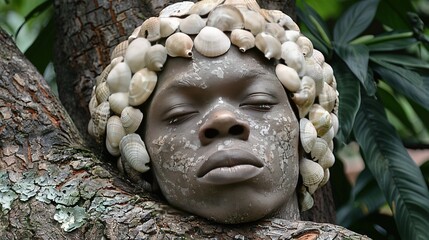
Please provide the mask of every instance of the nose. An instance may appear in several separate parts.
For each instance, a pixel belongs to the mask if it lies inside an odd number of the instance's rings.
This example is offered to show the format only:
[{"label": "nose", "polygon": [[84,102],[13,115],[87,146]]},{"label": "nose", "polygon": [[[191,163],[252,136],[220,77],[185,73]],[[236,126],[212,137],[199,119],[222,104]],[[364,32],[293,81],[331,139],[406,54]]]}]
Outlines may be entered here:
[{"label": "nose", "polygon": [[250,132],[250,127],[247,122],[238,119],[233,112],[226,110],[217,110],[211,114],[204,124],[200,128],[199,133],[199,137],[200,141],[203,146],[207,145],[219,138],[223,138],[228,137],[243,140],[247,140],[249,136]]}]

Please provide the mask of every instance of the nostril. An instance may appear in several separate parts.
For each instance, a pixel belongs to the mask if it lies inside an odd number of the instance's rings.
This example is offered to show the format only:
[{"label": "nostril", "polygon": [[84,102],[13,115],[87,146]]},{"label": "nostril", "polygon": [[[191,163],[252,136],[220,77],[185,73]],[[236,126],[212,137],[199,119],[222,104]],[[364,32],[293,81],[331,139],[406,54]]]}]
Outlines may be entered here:
[{"label": "nostril", "polygon": [[209,139],[214,138],[219,135],[219,131],[215,129],[211,128],[207,129],[204,133],[204,136]]},{"label": "nostril", "polygon": [[234,135],[234,136],[242,134],[244,131],[244,130],[243,126],[239,125],[235,125],[231,127],[228,132],[230,133],[228,134]]}]

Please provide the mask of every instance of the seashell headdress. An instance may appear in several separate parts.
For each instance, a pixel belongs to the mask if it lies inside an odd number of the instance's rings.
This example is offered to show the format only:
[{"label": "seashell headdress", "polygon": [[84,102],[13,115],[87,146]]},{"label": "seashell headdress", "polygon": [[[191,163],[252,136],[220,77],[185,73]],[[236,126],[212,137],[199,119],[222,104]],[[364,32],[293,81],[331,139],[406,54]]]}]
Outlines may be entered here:
[{"label": "seashell headdress", "polygon": [[[309,210],[314,203],[311,195],[329,180],[329,168],[334,164],[333,139],[338,130],[338,120],[337,116],[339,100],[332,68],[325,61],[322,53],[313,48],[311,41],[300,33],[299,27],[289,16],[278,10],[268,10],[260,8],[256,0],[204,0],[196,3],[186,1],[173,4],[162,10],[159,17],[150,17],[130,35],[128,39],[117,45],[111,53],[111,62],[97,78],[89,105],[91,117],[88,127],[88,132],[100,142],[104,140],[108,151],[111,155],[119,157],[118,166],[120,170],[135,176],[148,170],[149,157],[144,143],[139,135],[135,133],[142,121],[143,114],[138,107],[148,99],[157,84],[157,72],[161,71],[168,57],[178,57],[191,58],[193,48],[205,57],[215,57],[227,53],[232,43],[242,52],[255,47],[261,51],[267,59],[277,58],[276,75],[286,89],[291,93],[292,99],[299,111],[300,141],[305,152],[299,164],[302,186],[298,187],[299,200],[301,211]],[[158,43],[165,38],[165,46]],[[196,35],[193,41],[189,35]],[[229,37],[223,32],[231,32]]]}]

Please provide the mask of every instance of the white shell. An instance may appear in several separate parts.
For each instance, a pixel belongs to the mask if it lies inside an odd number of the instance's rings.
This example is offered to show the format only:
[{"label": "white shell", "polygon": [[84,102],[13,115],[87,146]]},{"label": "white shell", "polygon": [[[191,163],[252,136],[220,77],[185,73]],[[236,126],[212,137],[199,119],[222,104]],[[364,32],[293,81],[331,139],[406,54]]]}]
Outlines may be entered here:
[{"label": "white shell", "polygon": [[143,114],[139,109],[131,107],[126,107],[122,112],[120,118],[123,126],[127,134],[130,133],[134,133],[139,127],[143,119]]},{"label": "white shell", "polygon": [[304,36],[300,36],[296,41],[301,50],[301,51],[305,57],[311,57],[313,53],[313,45],[311,41],[306,37]]},{"label": "white shell", "polygon": [[324,169],[324,177],[319,185],[319,187],[321,187],[325,185],[329,180],[330,176],[330,173],[329,168],[325,168],[327,169]]},{"label": "white shell", "polygon": [[304,158],[303,157],[300,161],[299,168],[300,174],[302,178],[303,182],[304,185],[308,187],[313,186],[318,186],[319,184],[322,180],[324,176],[324,169],[317,163],[311,160]]},{"label": "white shell", "polygon": [[151,71],[146,68],[143,69],[135,73],[132,78],[130,83],[129,94],[129,104],[132,106],[136,106],[140,105],[146,101],[151,94],[155,87],[157,82],[157,76],[155,72]]},{"label": "white shell", "polygon": [[108,100],[110,105],[110,109],[116,114],[120,115],[122,111],[125,107],[129,106],[128,99],[129,93],[127,92],[118,92],[110,95]]},{"label": "white shell", "polygon": [[310,77],[315,81],[316,87],[316,95],[319,95],[323,90],[324,83],[323,76],[323,72],[322,68],[313,57],[308,57],[310,58],[305,58],[305,75],[309,76]]},{"label": "white shell", "polygon": [[278,59],[282,58],[281,57],[281,44],[279,40],[268,33],[262,32],[255,37],[255,44],[258,49],[262,52],[263,52],[266,58],[269,59],[273,58]]},{"label": "white shell", "polygon": [[318,162],[323,169],[327,169],[331,167],[332,167],[335,162],[335,158],[332,152],[328,148],[324,155]]},{"label": "white shell", "polygon": [[297,104],[300,118],[301,118],[305,117],[308,113],[311,107],[314,102],[316,96],[315,93],[315,84],[313,79],[309,77],[305,76],[304,76],[301,81],[301,86],[298,92],[294,93],[292,96],[292,100]]},{"label": "white shell", "polygon": [[271,35],[276,38],[282,43],[286,41],[285,31],[279,24],[275,23],[268,23],[265,26],[265,30],[263,31]]},{"label": "white shell", "polygon": [[238,47],[241,52],[244,52],[254,47],[255,45],[255,38],[252,33],[246,30],[240,29],[234,29],[231,33],[230,39],[231,37],[231,43]]},{"label": "white shell", "polygon": [[316,129],[318,136],[323,136],[332,126],[331,114],[318,104],[313,104],[309,112],[309,119],[313,124]]},{"label": "white shell", "polygon": [[330,86],[325,82],[322,83],[324,84],[323,91],[318,95],[319,103],[323,108],[329,112],[330,112],[334,109],[336,100],[337,98],[337,91]]},{"label": "white shell", "polygon": [[216,7],[224,1],[225,0],[205,0],[197,2],[189,9],[188,14],[195,14],[202,15],[200,16],[206,15],[210,12]]},{"label": "white shell", "polygon": [[317,134],[316,130],[311,122],[306,118],[301,118],[300,121],[300,135],[301,145],[302,145],[305,152],[308,153],[312,150],[317,138]]},{"label": "white shell", "polygon": [[167,58],[167,51],[163,45],[159,44],[155,44],[148,49],[145,55],[145,65],[149,70],[156,71],[161,71],[165,62],[166,62]]},{"label": "white shell", "polygon": [[112,115],[108,120],[106,130],[106,146],[110,154],[114,156],[119,156],[120,154],[119,147],[119,143],[121,140],[126,134],[119,117],[115,115]]},{"label": "white shell", "polygon": [[181,20],[181,19],[173,17],[169,18],[160,18],[160,34],[162,38],[168,37],[169,36],[175,32],[179,27]]},{"label": "white shell", "polygon": [[161,38],[160,27],[160,21],[158,17],[151,17],[147,19],[146,19],[141,26],[140,33],[139,31],[139,36],[141,36],[152,42],[160,39]]},{"label": "white shell", "polygon": [[277,23],[281,26],[286,28],[290,30],[300,31],[298,25],[292,20],[293,19],[281,11],[279,10],[271,10],[261,9],[260,13],[262,14],[267,21],[273,23]]},{"label": "white shell", "polygon": [[276,69],[276,73],[277,77],[281,82],[285,88],[292,92],[294,92],[298,91],[301,85],[301,81],[299,77],[297,72],[294,69],[287,66],[283,64],[277,64]]},{"label": "white shell", "polygon": [[[98,102],[95,94],[92,94],[92,96],[88,105],[89,110],[91,117],[92,118],[96,108],[98,106]],[[95,89],[95,86],[94,87]]]},{"label": "white shell", "polygon": [[304,67],[305,61],[304,57],[299,47],[296,43],[291,41],[286,41],[288,42],[284,42],[281,46],[281,58],[284,59],[286,64],[290,67],[295,69],[298,73],[301,76],[304,71]]},{"label": "white shell", "polygon": [[244,26],[244,21],[243,17],[241,13],[238,9],[231,5],[221,5],[217,7],[208,15],[207,23],[207,27],[208,26],[216,27],[222,31],[231,31],[235,29],[242,29]]},{"label": "white shell", "polygon": [[188,1],[184,1],[182,2],[178,2],[168,6],[161,11],[159,15],[159,17],[178,17],[183,16],[188,14],[189,10],[194,4],[194,2]]},{"label": "white shell", "polygon": [[141,69],[145,67],[145,62],[144,58],[146,53],[151,46],[150,42],[147,39],[143,38],[137,38],[129,44],[128,48],[125,54],[125,61],[128,65],[132,72],[134,73]]},{"label": "white shell", "polygon": [[129,83],[131,79],[131,71],[127,64],[123,62],[121,62],[114,66],[107,77],[107,83],[109,87],[109,89],[111,93],[122,92],[126,92],[128,91]]},{"label": "white shell", "polygon": [[337,135],[339,128],[339,121],[337,115],[333,113],[330,114],[331,116],[332,125],[334,130],[334,135]]},{"label": "white shell", "polygon": [[300,210],[300,211],[304,212],[310,209],[314,206],[314,200],[310,193],[307,191],[305,191],[300,194],[299,202]]},{"label": "white shell", "polygon": [[222,31],[214,27],[206,26],[200,32],[194,39],[194,45],[196,50],[203,55],[207,57],[214,57],[219,56],[225,53],[230,49],[231,43],[229,37],[225,35]]},{"label": "white shell", "polygon": [[317,138],[313,147],[311,151],[311,155],[314,160],[318,160],[322,159],[328,149],[328,145],[326,141],[325,140],[321,138]]},{"label": "white shell", "polygon": [[192,57],[192,53],[193,43],[192,39],[186,34],[185,33],[177,32],[167,38],[165,43],[165,47],[169,56],[174,57]]},{"label": "white shell", "polygon": [[128,40],[125,40],[118,44],[113,50],[111,54],[111,59],[113,59],[119,57],[123,57],[125,54],[126,50],[128,46]]},{"label": "white shell", "polygon": [[110,115],[110,109],[109,104],[107,101],[103,102],[95,109],[94,116],[92,119],[93,121],[93,125],[94,129],[92,132],[94,133],[95,137],[98,142],[101,142],[104,136],[105,131],[108,119],[109,119]]},{"label": "white shell", "polygon": [[321,67],[325,61],[325,59],[323,53],[322,53],[316,49],[313,49],[313,54],[312,56]]},{"label": "white shell", "polygon": [[201,16],[200,16],[196,14],[192,14],[188,16],[181,21],[179,28],[181,32],[192,35],[194,34],[198,34],[201,30],[203,28],[206,26],[206,20],[202,19]]},{"label": "white shell", "polygon": [[121,158],[129,163],[132,168],[139,172],[145,172],[149,170],[149,168],[146,164],[150,162],[150,158],[148,154],[145,146],[143,142],[138,134],[128,134],[120,140],[120,145]]},{"label": "white shell", "polygon": [[333,80],[334,75],[333,74],[333,70],[331,66],[325,62],[324,62],[322,66],[323,74],[323,78],[324,82],[325,82],[329,85],[331,85]]},{"label": "white shell", "polygon": [[250,30],[253,35],[255,36],[260,33],[264,31],[266,22],[263,16],[257,12],[249,10],[241,10],[240,8],[240,12],[242,13],[244,21],[244,28]]},{"label": "white shell", "polygon": [[335,130],[333,125],[325,134],[320,137],[325,140],[328,143],[332,141],[335,136]]},{"label": "white shell", "polygon": [[285,30],[285,39],[288,41],[296,42],[296,41],[301,35],[302,34],[298,31],[292,30]]},{"label": "white shell", "polygon": [[106,82],[102,82],[96,87],[96,91],[95,93],[97,101],[97,102],[101,103],[102,102],[107,101],[108,97],[109,97],[110,93],[109,87],[107,86]]}]

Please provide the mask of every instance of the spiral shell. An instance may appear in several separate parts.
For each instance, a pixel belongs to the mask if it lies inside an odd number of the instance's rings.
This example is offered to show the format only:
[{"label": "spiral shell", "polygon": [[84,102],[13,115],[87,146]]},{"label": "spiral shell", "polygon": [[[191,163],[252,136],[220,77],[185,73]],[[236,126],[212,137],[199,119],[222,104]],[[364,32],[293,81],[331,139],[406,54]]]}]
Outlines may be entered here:
[{"label": "spiral shell", "polygon": [[313,104],[309,112],[309,119],[313,124],[316,129],[318,136],[322,136],[330,129],[332,125],[331,116],[329,112],[328,112],[322,107],[318,104]]},{"label": "spiral shell", "polygon": [[325,61],[325,59],[323,53],[322,53],[318,50],[317,49],[313,49],[313,53],[312,56],[321,67]]},{"label": "spiral shell", "polygon": [[286,28],[290,30],[300,31],[298,25],[292,20],[293,19],[281,11],[279,10],[271,10],[261,9],[260,12],[268,22],[274,23],[278,23],[281,26]]},{"label": "spiral shell", "polygon": [[207,24],[207,26],[215,27],[221,30],[222,31],[231,31],[235,29],[240,29],[244,27],[244,21],[243,17],[241,13],[238,9],[233,6],[229,5],[221,5],[217,7],[208,15]]},{"label": "spiral shell", "polygon": [[139,172],[145,172],[149,170],[149,168],[146,164],[150,163],[150,158],[148,154],[144,143],[138,134],[129,134],[124,136],[120,142],[119,146],[121,154],[121,158],[130,164],[132,168]]},{"label": "spiral shell", "polygon": [[162,38],[168,37],[169,36],[174,33],[178,29],[181,22],[181,19],[174,17],[170,17],[172,18],[160,18],[160,34]]},{"label": "spiral shell", "polygon": [[331,66],[325,62],[322,64],[323,78],[324,82],[325,82],[329,85],[331,85],[332,84],[334,75],[333,74],[333,70]]},{"label": "spiral shell", "polygon": [[96,98],[99,103],[103,102],[107,100],[110,94],[110,92],[109,87],[108,87],[106,82],[103,82],[97,86],[96,89]]},{"label": "spiral shell", "polygon": [[[91,117],[92,118],[94,114],[96,107],[98,106],[98,102],[95,94],[93,93],[89,103],[88,106]],[[95,89],[95,86],[94,87]]]},{"label": "spiral shell", "polygon": [[128,100],[129,96],[129,93],[127,92],[118,92],[110,95],[108,101],[110,105],[110,109],[116,114],[120,115],[122,111],[125,107],[129,106]]},{"label": "spiral shell", "polygon": [[129,44],[128,48],[125,54],[125,61],[128,65],[131,71],[134,73],[141,69],[145,67],[145,55],[148,50],[151,46],[150,42],[147,39],[143,38],[137,38]]},{"label": "spiral shell", "polygon": [[113,59],[117,57],[122,57],[126,54],[125,53],[128,46],[128,40],[125,40],[118,44],[113,50],[111,54],[111,59]]},{"label": "spiral shell", "polygon": [[297,72],[293,69],[283,64],[277,64],[276,69],[276,74],[278,79],[280,80],[284,87],[289,90],[289,91],[294,92],[298,91],[301,85],[301,81],[299,77]]},{"label": "spiral shell", "polygon": [[276,23],[267,23],[265,26],[265,30],[263,31],[271,35],[279,40],[281,44],[287,40],[285,35],[285,31],[281,26]]},{"label": "spiral shell", "polygon": [[128,91],[129,83],[131,79],[131,71],[127,64],[123,62],[121,62],[116,65],[112,69],[107,77],[107,84],[111,93],[122,92],[126,92]]},{"label": "spiral shell", "polygon": [[251,48],[253,48],[255,45],[255,38],[252,33],[246,30],[240,29],[234,29],[231,33],[230,39],[231,37],[231,43],[237,46],[241,52],[244,52]]},{"label": "spiral shell", "polygon": [[155,72],[151,71],[146,68],[144,68],[133,75],[133,76],[130,83],[129,94],[129,105],[133,106],[137,106],[140,105],[146,101],[154,89],[156,85],[157,81],[157,76]]},{"label": "spiral shell", "polygon": [[317,138],[317,134],[316,130],[311,122],[306,118],[302,118],[301,120],[300,118],[300,135],[301,145],[302,145],[305,152],[308,153],[312,150]]},{"label": "spiral shell", "polygon": [[301,86],[299,90],[297,92],[292,95],[292,99],[298,107],[299,113],[300,118],[301,118],[305,117],[308,113],[310,109],[310,108],[314,102],[316,96],[315,91],[315,84],[313,79],[309,77],[305,76],[304,76],[301,81]]},{"label": "spiral shell", "polygon": [[326,111],[330,112],[334,109],[336,100],[337,98],[337,93],[335,89],[334,89],[325,82],[322,83],[324,84],[323,91],[318,95],[319,103]]},{"label": "spiral shell", "polygon": [[197,14],[202,16],[206,15],[210,12],[216,7],[224,1],[225,0],[203,0],[205,1],[201,1],[197,2],[189,9],[188,14]]},{"label": "spiral shell", "polygon": [[136,28],[135,28],[132,33],[128,38],[129,43],[130,43],[134,40],[139,37],[140,32],[141,28],[141,26],[140,26]]},{"label": "spiral shell", "polygon": [[123,126],[127,134],[132,133],[133,133],[137,130],[141,123],[143,119],[143,113],[138,109],[131,107],[127,107],[122,111],[120,119]]},{"label": "spiral shell", "polygon": [[109,118],[107,122],[106,133],[106,147],[110,154],[114,156],[118,156],[120,155],[119,146],[120,140],[126,135],[125,130],[122,125],[121,121],[119,117],[115,115],[114,115]]},{"label": "spiral shell", "polygon": [[337,115],[333,113],[330,114],[331,116],[332,125],[334,130],[334,135],[337,135],[339,128],[339,121]]},{"label": "spiral shell", "polygon": [[231,45],[230,39],[220,30],[214,27],[206,26],[199,33],[194,40],[194,45],[196,50],[203,55],[209,57],[214,57],[219,56],[227,52]]},{"label": "spiral shell", "polygon": [[266,58],[269,59],[273,58],[278,59],[282,58],[281,57],[281,44],[278,39],[277,39],[271,35],[264,32],[260,32],[255,38],[255,44],[258,49],[262,52],[263,52]]},{"label": "spiral shell", "polygon": [[305,75],[309,76],[310,77],[315,81],[316,87],[316,95],[319,95],[323,90],[324,83],[323,76],[323,72],[322,68],[316,61],[313,57],[308,57],[310,58],[305,58]]},{"label": "spiral shell", "polygon": [[301,50],[301,51],[305,57],[311,57],[313,53],[313,45],[311,41],[306,37],[304,36],[300,36],[296,41]]},{"label": "spiral shell", "polygon": [[170,5],[166,7],[160,12],[159,17],[180,17],[188,14],[188,13],[190,9],[194,4],[194,2],[188,1],[181,1],[183,2],[178,2]]},{"label": "spiral shell", "polygon": [[159,44],[155,44],[148,49],[145,55],[145,65],[149,70],[156,71],[161,71],[165,62],[166,62],[167,58],[167,51],[163,45]]},{"label": "spiral shell", "polygon": [[198,34],[201,30],[203,28],[206,26],[206,20],[202,19],[201,16],[200,16],[196,14],[192,14],[188,16],[181,21],[179,28],[181,32],[192,35],[194,34]]},{"label": "spiral shell", "polygon": [[296,41],[301,35],[302,34],[298,31],[292,30],[285,30],[285,37],[286,41],[289,41],[296,42]]},{"label": "spiral shell", "polygon": [[146,19],[141,26],[140,33],[139,31],[139,36],[143,37],[152,42],[160,39],[161,38],[160,27],[160,21],[159,17],[149,17],[151,18]]},{"label": "spiral shell", "polygon": [[302,178],[303,182],[304,185],[308,187],[312,187],[316,186],[317,189],[317,187],[323,179],[324,175],[324,169],[317,163],[311,160],[304,158],[303,157],[300,161],[299,166],[300,174]]},{"label": "spiral shell", "polygon": [[290,67],[296,70],[300,76],[304,72],[304,68],[305,60],[303,55],[299,47],[296,43],[291,41],[286,41],[288,42],[284,42],[281,46],[281,58],[284,59],[285,63]]},{"label": "spiral shell", "polygon": [[167,51],[167,54],[172,57],[192,57],[192,53],[193,43],[192,39],[186,34],[179,32],[178,32],[168,37],[165,43],[165,47]]},{"label": "spiral shell", "polygon": [[264,31],[266,23],[264,17],[257,12],[245,9],[246,10],[243,10],[239,9],[242,14],[244,22],[244,28],[250,30],[251,33],[255,36],[260,33]]}]

